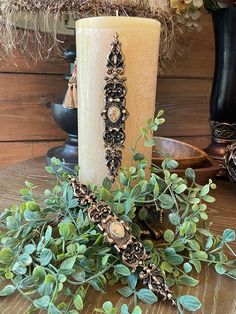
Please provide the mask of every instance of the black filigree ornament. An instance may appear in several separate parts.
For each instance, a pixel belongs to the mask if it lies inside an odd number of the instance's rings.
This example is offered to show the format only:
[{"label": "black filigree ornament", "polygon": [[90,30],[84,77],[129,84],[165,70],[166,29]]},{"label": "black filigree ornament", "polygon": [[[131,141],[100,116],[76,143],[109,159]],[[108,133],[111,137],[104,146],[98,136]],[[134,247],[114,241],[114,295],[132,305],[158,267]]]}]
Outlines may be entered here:
[{"label": "black filigree ornament", "polygon": [[102,114],[105,124],[105,129],[103,138],[104,140],[106,151],[106,164],[109,170],[109,174],[113,182],[121,165],[122,159],[122,152],[120,149],[124,147],[125,137],[125,122],[128,117],[128,113],[126,107],[126,102],[125,98],[127,91],[125,83],[126,78],[123,76],[125,72],[124,56],[121,51],[121,45],[117,32],[114,37],[114,40],[111,45],[111,51],[107,58],[107,75],[105,78],[106,83],[104,88],[105,104]]}]

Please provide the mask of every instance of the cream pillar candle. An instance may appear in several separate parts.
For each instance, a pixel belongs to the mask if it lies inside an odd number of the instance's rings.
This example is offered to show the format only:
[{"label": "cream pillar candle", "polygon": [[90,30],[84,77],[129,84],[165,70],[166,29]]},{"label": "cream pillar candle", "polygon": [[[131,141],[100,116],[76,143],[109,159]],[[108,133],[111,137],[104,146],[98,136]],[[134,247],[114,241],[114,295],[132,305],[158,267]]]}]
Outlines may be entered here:
[{"label": "cream pillar candle", "polygon": [[[80,181],[85,184],[92,183],[101,185],[104,179],[109,173],[106,163],[106,151],[103,138],[105,127],[104,120],[101,114],[103,112],[105,104],[104,95],[105,78],[107,75],[107,57],[111,51],[111,45],[114,40],[114,36],[117,32],[121,46],[121,51],[124,56],[125,72],[127,93],[125,106],[129,114],[125,124],[124,130],[126,137],[122,150],[122,166],[130,166],[132,156],[130,148],[134,146],[139,135],[141,127],[145,125],[146,119],[154,117],[156,90],[159,44],[160,38],[160,22],[150,19],[130,17],[95,17],[91,18],[82,19],[76,22],[76,38],[78,62],[78,101],[79,105],[78,112],[79,154],[80,177]],[[146,147],[142,144],[138,146],[137,151],[143,153],[147,159],[151,160],[152,154],[152,148]]]}]

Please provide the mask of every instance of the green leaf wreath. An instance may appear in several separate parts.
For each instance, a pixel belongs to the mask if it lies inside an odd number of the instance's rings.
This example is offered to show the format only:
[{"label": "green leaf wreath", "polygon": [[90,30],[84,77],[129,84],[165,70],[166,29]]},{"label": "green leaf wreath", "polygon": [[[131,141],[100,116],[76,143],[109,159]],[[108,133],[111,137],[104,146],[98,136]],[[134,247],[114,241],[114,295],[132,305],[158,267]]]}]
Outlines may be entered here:
[{"label": "green leaf wreath", "polygon": [[[117,290],[123,297],[133,297],[133,309],[124,304],[118,309],[109,301],[105,302],[101,308],[96,308],[94,312],[110,314],[141,314],[141,303],[152,304],[159,302],[157,297],[153,292],[138,284],[138,273],[132,273],[117,254],[113,247],[104,242],[102,233],[90,221],[83,207],[74,196],[72,188],[68,180],[69,171],[61,161],[53,157],[51,166],[46,167],[47,172],[56,175],[56,184],[51,188],[45,190],[44,195],[35,194],[36,187],[26,180],[24,188],[20,190],[22,197],[22,203],[3,210],[0,217],[1,234],[0,267],[0,274],[6,285],[0,292],[0,296],[5,297],[17,292],[23,295],[32,305],[30,311],[41,309],[50,314],[73,314],[80,313],[84,307],[88,290],[92,288],[98,291],[105,291],[107,286],[120,282],[124,285]],[[178,166],[177,162],[168,158],[164,160],[161,168],[153,165],[151,175],[147,174],[149,170],[149,163],[142,154],[138,153],[134,146],[131,168],[121,169],[118,180],[113,184],[106,177],[102,187],[89,185],[98,198],[106,202],[117,216],[129,223],[135,237],[142,239],[140,224],[147,220],[151,208],[169,221],[163,224],[163,236],[154,242],[150,239],[142,241],[151,258],[151,262],[157,266],[169,287],[196,286],[199,282],[193,275],[201,272],[202,264],[205,263],[214,267],[217,273],[236,279],[236,255],[230,245],[235,239],[235,232],[227,228],[222,235],[214,235],[209,228],[207,209],[207,204],[215,201],[208,193],[217,186],[210,180],[204,187],[195,182],[195,173],[191,168],[187,169],[183,178],[174,173],[173,169]],[[200,300],[190,295],[181,295],[177,292],[175,296],[179,313],[198,310],[201,306]],[[143,140],[146,146],[153,145],[152,135],[164,121],[161,110],[154,121],[148,120],[138,141]],[[227,250],[235,257],[230,260],[226,254]],[[78,177],[78,168],[73,173],[74,177]],[[66,295],[68,302],[61,302]]]}]

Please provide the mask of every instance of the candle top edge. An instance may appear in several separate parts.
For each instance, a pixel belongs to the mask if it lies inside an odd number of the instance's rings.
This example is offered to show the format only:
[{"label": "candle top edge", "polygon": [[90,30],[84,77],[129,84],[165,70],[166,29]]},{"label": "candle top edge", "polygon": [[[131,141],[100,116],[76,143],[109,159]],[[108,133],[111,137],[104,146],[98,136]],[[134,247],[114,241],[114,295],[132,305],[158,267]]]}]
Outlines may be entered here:
[{"label": "candle top edge", "polygon": [[136,28],[137,24],[138,24],[143,27],[148,27],[159,26],[160,28],[161,23],[155,19],[138,17],[120,16],[98,16],[96,17],[91,17],[80,19],[76,21],[76,27],[84,28],[97,27],[97,28],[101,27],[107,27],[111,25],[111,23],[112,23],[114,27],[115,22],[120,23],[116,26],[131,26],[131,22]]}]

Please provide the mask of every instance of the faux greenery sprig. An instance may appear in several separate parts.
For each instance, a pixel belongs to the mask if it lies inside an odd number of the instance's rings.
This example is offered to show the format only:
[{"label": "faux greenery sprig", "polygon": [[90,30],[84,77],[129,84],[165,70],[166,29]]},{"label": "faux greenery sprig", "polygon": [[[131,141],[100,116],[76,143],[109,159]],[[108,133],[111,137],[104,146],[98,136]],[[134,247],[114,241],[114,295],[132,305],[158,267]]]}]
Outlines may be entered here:
[{"label": "faux greenery sprig", "polygon": [[[133,297],[133,308],[129,309],[124,303],[119,310],[109,301],[105,302],[102,308],[95,309],[96,313],[116,314],[139,314],[143,312],[137,302],[152,304],[158,302],[157,296],[145,287],[137,286],[138,274],[132,273],[128,267],[124,265],[114,249],[103,241],[103,235],[89,220],[82,207],[74,197],[72,189],[67,179],[68,171],[62,162],[53,157],[51,166],[45,167],[48,172],[56,175],[56,184],[51,188],[45,190],[44,195],[35,195],[35,186],[26,180],[25,186],[20,192],[22,196],[22,203],[6,209],[1,213],[0,220],[1,231],[0,236],[0,274],[3,280],[7,280],[8,284],[0,292],[0,296],[7,296],[19,291],[32,305],[31,310],[42,309],[51,314],[76,314],[83,310],[87,292],[91,288],[103,292],[107,285],[113,285],[120,281],[124,286],[117,290],[123,297]],[[165,226],[163,238],[157,241],[147,240],[142,241],[151,257],[151,262],[157,265],[169,286],[195,286],[199,282],[193,275],[201,272],[202,263],[213,265],[217,273],[236,279],[236,254],[230,245],[235,239],[235,232],[227,228],[221,236],[214,235],[209,228],[206,203],[214,202],[214,198],[208,194],[217,186],[210,180],[204,187],[195,182],[195,172],[188,168],[185,173],[186,177],[182,178],[172,172],[178,165],[176,161],[166,158],[161,167],[154,166],[150,175],[148,162],[143,155],[137,152],[136,146],[132,149],[133,158],[131,167],[121,170],[117,181],[113,186],[109,179],[105,178],[102,187],[90,186],[97,196],[111,207],[114,213],[130,224],[133,234],[140,239],[142,235],[139,222],[145,222],[150,214],[150,209],[162,213],[168,222]],[[144,140],[144,145],[150,146],[154,144],[152,134],[164,121],[161,110],[154,121],[148,121],[138,141]],[[178,290],[176,296],[178,309],[181,314],[184,309],[191,311],[198,310],[202,304],[195,296],[179,295]],[[226,254],[227,250],[234,256],[230,261]],[[74,177],[78,175],[78,169],[74,169]],[[66,297],[69,302],[60,302]]]}]

